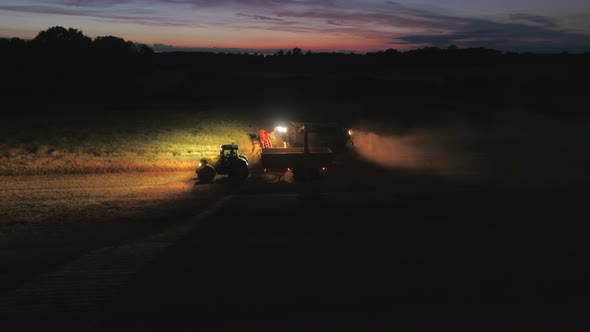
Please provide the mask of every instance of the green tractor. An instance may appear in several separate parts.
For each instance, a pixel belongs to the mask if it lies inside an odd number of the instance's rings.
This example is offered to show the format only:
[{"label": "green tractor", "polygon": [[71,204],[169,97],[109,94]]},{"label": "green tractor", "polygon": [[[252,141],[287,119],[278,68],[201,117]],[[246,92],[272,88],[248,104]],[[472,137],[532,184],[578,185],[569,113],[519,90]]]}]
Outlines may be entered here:
[{"label": "green tractor", "polygon": [[213,180],[216,174],[227,175],[229,180],[234,183],[240,183],[246,180],[249,175],[249,160],[245,155],[238,153],[238,144],[233,144],[220,145],[220,153],[214,166],[209,163],[206,158],[202,158],[196,171],[198,178],[201,183],[211,183]]}]

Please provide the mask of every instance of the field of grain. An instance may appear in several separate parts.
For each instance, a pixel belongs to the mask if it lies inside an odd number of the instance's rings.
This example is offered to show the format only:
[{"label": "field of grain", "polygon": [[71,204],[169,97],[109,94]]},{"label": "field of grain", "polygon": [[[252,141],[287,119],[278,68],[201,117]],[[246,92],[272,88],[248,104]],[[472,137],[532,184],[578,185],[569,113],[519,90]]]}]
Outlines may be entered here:
[{"label": "field of grain", "polygon": [[0,175],[98,174],[103,173],[135,172],[185,171],[195,169],[200,158],[217,155],[220,144],[235,143],[239,144],[242,152],[255,160],[256,151],[249,134],[258,132],[262,125],[257,119],[248,116],[249,110],[232,109],[223,111],[204,110],[199,108],[178,110],[162,108],[156,111],[109,109],[80,113],[45,114],[37,112],[34,116],[21,115],[0,122]]}]

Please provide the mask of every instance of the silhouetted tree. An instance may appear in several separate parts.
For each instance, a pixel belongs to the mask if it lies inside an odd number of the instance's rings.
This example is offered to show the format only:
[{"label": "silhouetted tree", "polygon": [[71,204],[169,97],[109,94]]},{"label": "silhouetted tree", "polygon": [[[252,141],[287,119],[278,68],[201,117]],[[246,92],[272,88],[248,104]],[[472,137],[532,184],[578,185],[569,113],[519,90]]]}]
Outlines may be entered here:
[{"label": "silhouetted tree", "polygon": [[139,54],[144,55],[150,55],[154,54],[154,52],[152,48],[145,44],[136,44],[136,48],[137,48]]},{"label": "silhouetted tree", "polygon": [[40,32],[32,41],[32,44],[37,47],[43,47],[44,50],[56,50],[79,51],[89,49],[92,44],[91,38],[84,35],[82,31],[77,29],[71,28],[67,29],[60,26],[56,26]]},{"label": "silhouetted tree", "polygon": [[395,49],[390,48],[388,49],[384,52],[385,54],[390,56],[393,55],[399,55],[400,53],[399,51]]},{"label": "silhouetted tree", "polygon": [[114,57],[117,56],[123,56],[131,54],[136,53],[135,44],[118,37],[112,36],[102,36],[100,37],[96,37],[93,42],[93,47],[99,52],[103,54],[107,54]]}]

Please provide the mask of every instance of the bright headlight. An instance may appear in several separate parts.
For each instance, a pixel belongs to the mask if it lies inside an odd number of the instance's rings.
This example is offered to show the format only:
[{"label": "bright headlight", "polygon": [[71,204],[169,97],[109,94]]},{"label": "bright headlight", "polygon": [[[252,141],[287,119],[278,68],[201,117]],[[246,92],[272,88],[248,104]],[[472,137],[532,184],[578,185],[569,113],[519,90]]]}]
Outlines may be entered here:
[{"label": "bright headlight", "polygon": [[287,132],[287,128],[286,127],[278,126],[277,125],[276,130],[281,133],[285,133]]}]

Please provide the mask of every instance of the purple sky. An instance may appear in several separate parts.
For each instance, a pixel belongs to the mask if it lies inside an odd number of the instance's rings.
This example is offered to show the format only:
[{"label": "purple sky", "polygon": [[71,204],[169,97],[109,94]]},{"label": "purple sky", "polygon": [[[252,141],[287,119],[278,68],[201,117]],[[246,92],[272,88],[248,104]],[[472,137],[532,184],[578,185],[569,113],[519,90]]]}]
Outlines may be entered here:
[{"label": "purple sky", "polygon": [[112,35],[149,45],[160,44],[176,47],[263,50],[290,49],[296,47],[318,51],[349,51],[364,52],[392,48],[403,50],[426,46],[486,47],[513,51],[590,52],[590,0],[420,0],[380,1],[374,0],[121,0],[3,0],[0,4],[0,37],[32,38],[40,31],[56,25],[80,29],[90,37]]}]

